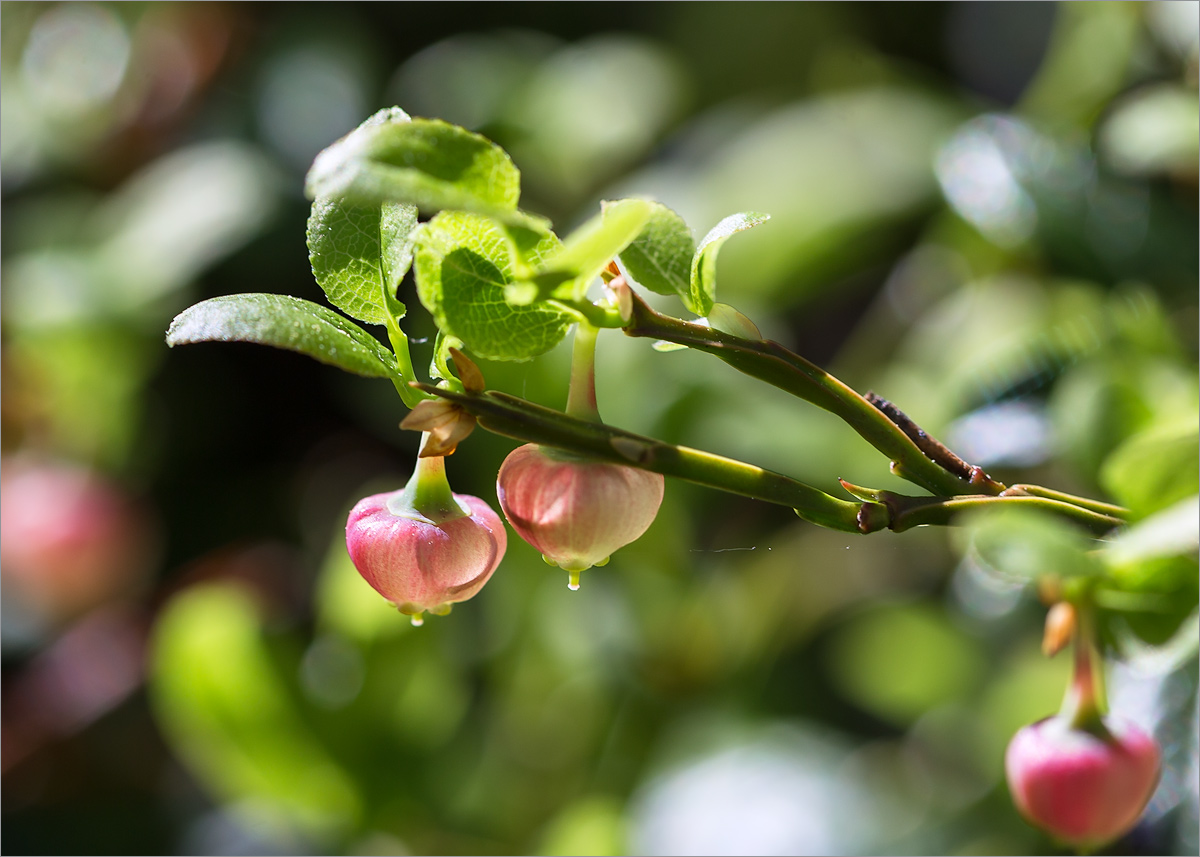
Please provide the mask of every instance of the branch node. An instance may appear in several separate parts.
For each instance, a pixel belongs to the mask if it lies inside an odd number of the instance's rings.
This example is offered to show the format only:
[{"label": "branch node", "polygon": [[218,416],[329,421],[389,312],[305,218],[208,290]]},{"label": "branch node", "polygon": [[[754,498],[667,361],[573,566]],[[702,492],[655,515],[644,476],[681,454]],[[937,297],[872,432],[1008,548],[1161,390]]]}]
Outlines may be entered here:
[{"label": "branch node", "polygon": [[[990,493],[998,493],[1004,489],[1004,485],[994,480],[979,466],[970,464],[924,430],[901,410],[889,401],[869,390],[863,397],[878,409],[908,437],[925,456],[947,471],[974,486],[979,487]],[[897,473],[897,462],[892,462],[892,472]]]}]

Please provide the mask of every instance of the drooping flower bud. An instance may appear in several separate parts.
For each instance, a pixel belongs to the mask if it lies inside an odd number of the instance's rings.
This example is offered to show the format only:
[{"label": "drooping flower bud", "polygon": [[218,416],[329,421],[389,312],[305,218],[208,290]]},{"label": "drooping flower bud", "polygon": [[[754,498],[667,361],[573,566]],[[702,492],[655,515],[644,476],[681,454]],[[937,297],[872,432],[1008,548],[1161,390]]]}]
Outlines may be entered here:
[{"label": "drooping flower bud", "polygon": [[451,604],[472,598],[483,587],[501,561],[506,548],[506,532],[498,515],[481,499],[467,495],[454,495],[455,499],[469,509],[470,513],[440,524],[394,513],[387,502],[401,492],[372,495],[358,502],[349,515],[347,526],[347,548],[356,568],[369,584],[402,612],[414,616],[414,624],[420,624],[420,616],[425,610],[439,615],[448,612]]},{"label": "drooping flower bud", "polygon": [[513,451],[503,462],[497,478],[497,492],[501,507],[510,524],[525,541],[540,551],[547,562],[569,571],[571,589],[578,589],[579,571],[605,563],[614,551],[640,537],[653,522],[663,498],[664,480],[663,475],[621,465],[585,460],[535,444],[526,444]]},{"label": "drooping flower bud", "polygon": [[470,599],[483,587],[499,564],[507,547],[507,535],[502,520],[482,499],[468,495],[452,494],[446,481],[442,457],[419,457],[414,475],[404,490],[373,495],[358,502],[350,513],[346,527],[347,549],[356,569],[371,586],[404,613],[412,616],[413,625],[420,625],[425,610],[440,615],[448,613],[452,604]]},{"label": "drooping flower bud", "polygon": [[1024,818],[1064,843],[1085,850],[1095,849],[1119,837],[1134,826],[1153,793],[1160,771],[1160,750],[1153,738],[1134,725],[1110,718],[1104,722],[1105,735],[1073,727],[1067,718],[1058,714],[1021,729],[1010,742],[1006,755],[1006,775],[1014,803]]}]

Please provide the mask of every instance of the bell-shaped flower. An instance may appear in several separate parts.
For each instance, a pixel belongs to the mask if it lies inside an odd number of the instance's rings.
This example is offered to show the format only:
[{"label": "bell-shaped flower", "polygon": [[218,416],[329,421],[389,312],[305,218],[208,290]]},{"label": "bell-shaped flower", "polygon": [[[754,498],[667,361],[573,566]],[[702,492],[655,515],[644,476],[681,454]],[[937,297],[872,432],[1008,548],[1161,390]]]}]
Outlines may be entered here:
[{"label": "bell-shaped flower", "polygon": [[419,625],[424,611],[440,615],[448,613],[452,604],[470,599],[481,590],[499,564],[506,550],[507,536],[502,520],[484,501],[476,497],[451,493],[444,477],[443,458],[419,458],[416,473],[406,488],[395,492],[372,495],[358,502],[350,513],[346,527],[347,549],[356,569],[372,587]]},{"label": "bell-shaped flower", "polygon": [[1094,850],[1119,837],[1134,826],[1151,797],[1160,774],[1160,750],[1153,738],[1132,724],[1108,717],[1100,730],[1075,729],[1067,718],[1058,714],[1021,729],[1008,745],[1005,764],[1008,783],[1016,808],[1030,822],[1063,843],[1082,850]]},{"label": "bell-shaped flower", "polygon": [[497,493],[504,515],[520,537],[541,552],[547,562],[569,571],[571,589],[578,588],[579,571],[606,563],[613,552],[640,537],[655,519],[665,491],[663,475],[631,467],[588,460],[535,444],[526,444],[513,451],[503,462],[497,478]]}]

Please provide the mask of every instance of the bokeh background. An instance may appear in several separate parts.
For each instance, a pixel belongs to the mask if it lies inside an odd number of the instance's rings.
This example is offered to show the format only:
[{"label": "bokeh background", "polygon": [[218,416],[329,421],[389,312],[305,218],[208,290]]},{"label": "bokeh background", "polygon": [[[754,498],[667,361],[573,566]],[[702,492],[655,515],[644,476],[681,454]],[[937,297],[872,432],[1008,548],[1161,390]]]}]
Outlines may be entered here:
[{"label": "bokeh background", "polygon": [[[778,508],[671,481],[654,527],[574,592],[515,536],[495,579],[473,600],[415,630],[358,579],[343,549],[344,514],[361,495],[403,484],[419,438],[396,427],[405,412],[390,386],[255,345],[164,346],[173,314],[204,297],[257,290],[323,301],[306,262],[303,176],[315,153],[384,105],[460,123],[501,143],[523,171],[523,207],[551,217],[562,234],[594,213],[599,199],[648,194],[680,211],[698,235],[735,210],[767,211],[773,220],[729,243],[721,258],[721,295],[777,339],[862,390],[875,389],[998,478],[1105,496],[1103,462],[1126,439],[1197,418],[1197,3],[448,3],[9,3],[0,7],[3,312],[3,850],[8,853],[771,854],[1054,852],[1010,807],[1000,759],[1014,730],[1058,708],[1068,663],[1039,654],[1043,607],[1029,588],[987,572],[946,528],[859,537],[823,531]],[[611,331],[599,339],[599,407],[609,423],[771,467],[836,493],[836,479],[894,488],[884,460],[837,420],[698,353],[664,353]],[[1144,820],[1116,853],[1197,853],[1196,625],[1111,670],[1113,707],[1157,732],[1168,766]],[[481,363],[489,385],[553,406],[565,402],[568,348],[526,364]],[[454,489],[494,501],[494,473],[513,443],[478,430],[448,463]],[[411,337],[433,332],[407,284]]]}]

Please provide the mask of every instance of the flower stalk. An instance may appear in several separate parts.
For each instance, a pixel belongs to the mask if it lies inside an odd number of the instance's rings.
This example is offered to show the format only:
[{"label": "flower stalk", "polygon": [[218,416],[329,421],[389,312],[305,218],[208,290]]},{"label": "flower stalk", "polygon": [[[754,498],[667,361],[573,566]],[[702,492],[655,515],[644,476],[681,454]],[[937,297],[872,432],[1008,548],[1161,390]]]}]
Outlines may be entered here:
[{"label": "flower stalk", "polygon": [[1073,673],[1058,715],[1068,722],[1072,729],[1086,731],[1106,740],[1111,740],[1111,735],[1101,719],[1107,707],[1103,675],[1103,664],[1096,647],[1095,638],[1094,611],[1089,599],[1075,605],[1074,654]]},{"label": "flower stalk", "polygon": [[[470,510],[465,508],[455,498],[445,473],[445,460],[443,456],[423,456],[419,454],[413,474],[402,490],[393,495],[387,504],[389,511],[396,515],[435,524],[442,524],[471,514]],[[425,450],[431,442],[431,432],[422,432],[421,451]]]},{"label": "flower stalk", "polygon": [[598,333],[598,329],[585,321],[580,321],[576,326],[574,337],[570,380],[566,413],[571,416],[581,420],[600,422],[596,399],[594,370],[596,341]]}]

